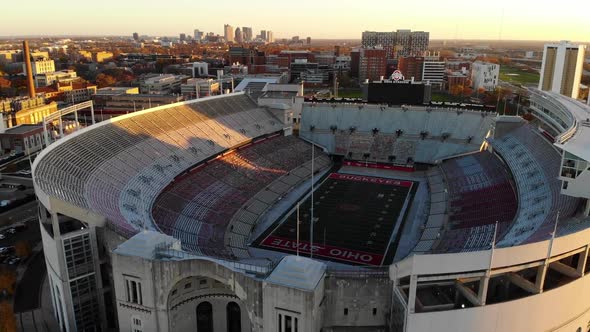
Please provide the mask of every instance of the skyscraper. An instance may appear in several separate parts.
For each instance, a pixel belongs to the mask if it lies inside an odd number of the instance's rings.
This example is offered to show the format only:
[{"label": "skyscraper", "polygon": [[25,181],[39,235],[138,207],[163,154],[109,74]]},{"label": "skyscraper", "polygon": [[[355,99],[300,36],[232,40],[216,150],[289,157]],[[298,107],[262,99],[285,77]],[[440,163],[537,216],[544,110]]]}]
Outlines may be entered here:
[{"label": "skyscraper", "polygon": [[184,33],[180,33],[179,36],[179,38],[181,42],[186,40],[186,34]]},{"label": "skyscraper", "polygon": [[429,42],[429,32],[405,30],[398,30],[394,32],[382,32],[366,31],[362,33],[362,47],[366,48],[369,47],[381,46],[386,50],[387,58],[396,58],[404,56],[421,56],[424,52],[428,50]]},{"label": "skyscraper", "polygon": [[235,31],[235,42],[238,43],[242,43],[243,41],[243,37],[241,29],[238,26]]},{"label": "skyscraper", "polygon": [[242,27],[242,36],[244,41],[248,42],[252,40],[253,35],[252,28],[250,27]]},{"label": "skyscraper", "polygon": [[234,30],[232,26],[228,24],[225,24],[224,27],[224,37],[226,42],[233,42],[234,40]]},{"label": "skyscraper", "polygon": [[269,30],[269,31],[266,32],[266,41],[273,44],[274,40],[273,32]]},{"label": "skyscraper", "polygon": [[265,30],[261,30],[260,35],[261,39],[266,41],[267,39],[267,31]]},{"label": "skyscraper", "polygon": [[578,97],[583,68],[585,53],[585,45],[575,45],[566,41],[562,41],[558,44],[545,44],[539,86],[540,90],[556,92],[572,98]]},{"label": "skyscraper", "polygon": [[136,42],[137,41],[139,40],[139,36],[137,32],[134,32],[133,34],[133,38]]},{"label": "skyscraper", "polygon": [[194,40],[197,42],[201,42],[203,38],[204,33],[197,29],[195,29],[194,32]]}]

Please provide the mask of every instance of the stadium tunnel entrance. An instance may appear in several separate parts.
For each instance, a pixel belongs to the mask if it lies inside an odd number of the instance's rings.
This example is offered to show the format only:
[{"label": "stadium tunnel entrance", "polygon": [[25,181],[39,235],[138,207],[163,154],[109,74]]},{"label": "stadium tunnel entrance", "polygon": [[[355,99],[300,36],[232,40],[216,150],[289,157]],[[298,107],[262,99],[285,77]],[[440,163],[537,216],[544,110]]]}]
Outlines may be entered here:
[{"label": "stadium tunnel entrance", "polygon": [[168,296],[169,327],[171,331],[197,331],[202,332],[223,331],[234,332],[251,331],[251,324],[246,305],[230,288],[230,286],[215,279],[201,276],[191,276],[178,281],[171,289]]}]

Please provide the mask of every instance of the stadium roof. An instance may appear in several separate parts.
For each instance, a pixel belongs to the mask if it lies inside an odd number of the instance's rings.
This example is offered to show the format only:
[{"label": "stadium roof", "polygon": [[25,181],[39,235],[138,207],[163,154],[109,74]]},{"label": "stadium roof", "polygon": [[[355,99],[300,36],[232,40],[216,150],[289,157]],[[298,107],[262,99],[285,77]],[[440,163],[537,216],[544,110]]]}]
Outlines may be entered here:
[{"label": "stadium roof", "polygon": [[575,134],[563,144],[557,143],[555,145],[564,150],[586,160],[590,160],[590,106],[578,101],[553,92],[545,92],[568,109],[578,123],[578,127]]}]

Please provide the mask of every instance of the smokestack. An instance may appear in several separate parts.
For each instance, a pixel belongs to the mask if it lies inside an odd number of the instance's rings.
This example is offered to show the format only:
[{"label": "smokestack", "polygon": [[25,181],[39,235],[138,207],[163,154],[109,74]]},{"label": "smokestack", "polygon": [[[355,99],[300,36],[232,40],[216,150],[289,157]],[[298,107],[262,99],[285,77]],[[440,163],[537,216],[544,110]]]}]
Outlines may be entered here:
[{"label": "smokestack", "polygon": [[27,84],[29,95],[30,98],[34,98],[36,96],[34,82],[33,83],[33,78],[31,60],[30,52],[28,43],[27,39],[23,41],[24,55],[23,54],[24,59],[26,68],[27,80]]}]

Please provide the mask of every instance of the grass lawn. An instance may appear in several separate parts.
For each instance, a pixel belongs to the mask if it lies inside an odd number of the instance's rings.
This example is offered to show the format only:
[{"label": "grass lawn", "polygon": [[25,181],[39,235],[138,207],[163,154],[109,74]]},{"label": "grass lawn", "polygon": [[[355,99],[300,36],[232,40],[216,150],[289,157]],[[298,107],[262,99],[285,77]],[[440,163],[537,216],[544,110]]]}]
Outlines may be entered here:
[{"label": "grass lawn", "polygon": [[461,102],[464,100],[460,97],[451,95],[446,93],[438,92],[432,92],[431,96],[431,100],[435,102]]},{"label": "grass lawn", "polygon": [[500,80],[511,83],[518,84],[527,85],[538,84],[540,77],[540,73],[524,71],[518,68],[510,66],[504,65],[500,65]]},{"label": "grass lawn", "polygon": [[360,89],[349,89],[343,90],[345,89],[340,90],[340,88],[338,92],[338,97],[341,98],[362,98],[362,93]]}]

